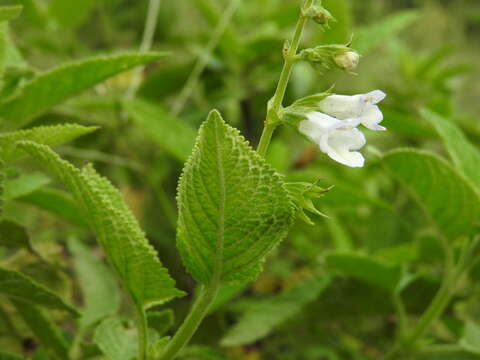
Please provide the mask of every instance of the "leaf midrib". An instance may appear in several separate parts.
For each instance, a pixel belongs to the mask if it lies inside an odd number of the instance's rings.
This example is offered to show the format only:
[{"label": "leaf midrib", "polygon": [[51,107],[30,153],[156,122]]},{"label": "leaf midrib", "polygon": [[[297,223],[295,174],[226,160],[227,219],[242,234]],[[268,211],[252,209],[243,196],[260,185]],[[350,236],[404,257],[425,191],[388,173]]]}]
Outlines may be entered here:
[{"label": "leaf midrib", "polygon": [[215,254],[214,273],[213,271],[212,283],[217,284],[220,282],[222,275],[224,244],[225,220],[225,207],[226,197],[225,174],[223,163],[223,159],[221,151],[219,131],[218,130],[218,122],[214,122],[214,126],[216,149],[217,167],[219,183],[219,209],[217,231],[217,250]]}]

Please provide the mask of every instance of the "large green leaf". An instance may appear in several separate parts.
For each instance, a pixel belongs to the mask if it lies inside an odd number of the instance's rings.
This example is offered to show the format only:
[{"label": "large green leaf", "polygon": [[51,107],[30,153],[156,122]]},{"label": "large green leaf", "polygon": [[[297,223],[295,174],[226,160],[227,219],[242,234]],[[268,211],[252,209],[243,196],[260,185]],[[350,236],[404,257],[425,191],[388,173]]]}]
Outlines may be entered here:
[{"label": "large green leaf", "polygon": [[225,346],[230,346],[250,344],[263,338],[269,334],[273,329],[286,321],[302,310],[304,306],[318,298],[321,292],[329,285],[331,281],[329,277],[314,277],[301,283],[279,295],[275,295],[261,301],[253,303],[242,316],[239,322],[230,329],[220,342]]},{"label": "large green leaf", "polygon": [[66,125],[46,126],[38,127],[26,130],[21,130],[12,132],[8,132],[0,134],[0,156],[3,157],[6,162],[15,160],[23,156],[25,154],[20,149],[16,147],[16,143],[20,141],[33,141],[38,143],[52,146],[57,145],[71,141],[77,138],[88,134],[96,130],[96,127],[87,127],[75,124],[64,124]]},{"label": "large green leaf", "polygon": [[90,249],[77,240],[71,239],[68,242],[68,249],[72,252],[74,259],[74,264],[79,284],[82,290],[83,306],[82,317],[80,320],[80,326],[84,329],[94,324],[107,316],[113,315],[118,311],[121,300],[117,282],[109,268],[104,265],[100,259],[94,256]]},{"label": "large green leaf", "polygon": [[69,346],[60,331],[51,320],[49,316],[36,306],[28,302],[18,300],[14,300],[13,303],[17,311],[23,320],[31,330],[33,334],[47,351],[56,359],[61,360],[68,359]]},{"label": "large green leaf", "polygon": [[195,130],[180,119],[171,116],[160,107],[142,100],[137,99],[125,104],[125,108],[135,122],[144,132],[148,136],[160,146],[165,151],[169,153],[183,163],[185,162],[192,150],[195,140]]},{"label": "large green leaf", "polygon": [[178,190],[179,217],[177,239],[177,244],[187,269],[197,281],[205,284],[215,280],[221,280],[225,282],[241,282],[255,278],[260,271],[265,255],[285,236],[293,221],[294,207],[285,189],[283,180],[248,144],[239,134],[237,130],[227,125],[217,111],[212,111],[207,120],[201,127],[193,153],[186,164],[181,177]]},{"label": "large green leaf", "polygon": [[163,303],[174,297],[183,295],[183,293],[175,288],[174,282],[160,262],[156,252],[145,237],[135,218],[125,203],[121,195],[109,181],[97,174],[91,165],[81,170],[63,160],[48,147],[31,142],[23,142],[20,146],[37,159],[52,172],[57,175],[73,194],[79,205],[85,213],[97,235],[97,239],[104,249],[108,259],[124,283],[131,296],[139,307],[146,308]]},{"label": "large green leaf", "polygon": [[445,119],[445,118],[431,111],[424,109],[421,113],[424,118],[434,127],[444,143],[447,151],[456,166],[464,172],[464,173],[475,185],[480,186],[480,171],[479,167],[480,161],[480,151],[472,144],[471,144],[462,131],[453,121]]},{"label": "large green leaf", "polygon": [[16,128],[24,126],[56,105],[84,90],[114,75],[132,68],[160,58],[165,55],[161,53],[127,53],[118,55],[93,58],[61,66],[41,74],[23,86],[19,92],[0,103],[0,114],[7,127]]},{"label": "large green leaf", "polygon": [[76,309],[69,305],[57,295],[44,286],[38,283],[29,277],[17,271],[7,269],[0,267],[0,294],[7,296],[13,299],[17,299],[34,304],[43,306],[47,308],[64,310],[68,311],[74,315],[79,315]]},{"label": "large green leaf", "polygon": [[384,162],[387,167],[406,187],[417,201],[425,210],[428,216],[447,237],[453,238],[470,233],[472,228],[480,220],[480,198],[477,192],[465,178],[445,161],[434,154],[428,152],[411,149],[401,149],[390,152],[384,156]]}]

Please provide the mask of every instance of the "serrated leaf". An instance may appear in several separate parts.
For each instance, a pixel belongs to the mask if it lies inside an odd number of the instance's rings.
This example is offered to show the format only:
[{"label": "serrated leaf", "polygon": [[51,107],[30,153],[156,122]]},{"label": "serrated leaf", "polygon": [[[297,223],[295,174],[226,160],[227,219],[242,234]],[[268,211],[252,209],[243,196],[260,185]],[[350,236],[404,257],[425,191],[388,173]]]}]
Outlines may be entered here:
[{"label": "serrated leaf", "polygon": [[80,287],[82,291],[83,304],[82,317],[80,320],[80,327],[85,329],[93,325],[104,318],[114,314],[118,311],[121,300],[120,294],[116,280],[114,276],[108,268],[102,263],[100,259],[94,256],[89,248],[84,245],[79,241],[72,238],[68,242],[68,247],[73,256],[75,269]]},{"label": "serrated leaf", "polygon": [[0,22],[2,22],[10,20],[18,16],[21,12],[23,7],[20,5],[17,5],[13,6],[1,6],[0,9]]},{"label": "serrated leaf", "polygon": [[386,262],[367,255],[342,253],[335,253],[327,255],[326,259],[327,265],[333,270],[338,271],[343,274],[363,281],[383,289],[392,294],[396,292],[403,278],[403,274],[401,266],[393,264],[390,264]]},{"label": "serrated leaf", "polygon": [[11,249],[15,249],[24,248],[29,250],[33,249],[30,239],[24,227],[17,223],[13,221],[9,220],[0,221],[0,246],[6,247]]},{"label": "serrated leaf", "polygon": [[147,313],[147,322],[149,327],[153,329],[161,336],[173,326],[174,322],[174,312],[170,309],[166,309],[162,311],[153,311]]},{"label": "serrated leaf", "polygon": [[294,206],[289,198],[282,179],[248,144],[240,135],[238,131],[225,123],[217,111],[212,111],[207,120],[201,127],[193,153],[186,164],[179,183],[178,194],[179,219],[177,237],[177,245],[188,270],[198,282],[206,284],[219,279],[225,283],[248,281],[255,278],[261,270],[261,265],[268,252],[285,237],[293,221],[294,215]]},{"label": "serrated leaf", "polygon": [[103,321],[96,329],[94,335],[94,341],[99,347],[109,360],[133,360],[137,354],[137,333],[135,329],[126,329],[120,320],[116,318],[110,318]]},{"label": "serrated leaf", "polygon": [[192,150],[195,140],[195,130],[180,119],[171,116],[159,106],[139,99],[125,103],[125,109],[138,126],[143,130],[145,134],[158,144],[162,149],[178,159],[182,163],[186,161]]},{"label": "serrated leaf", "polygon": [[4,295],[8,297],[38,305],[51,309],[65,310],[76,316],[79,315],[78,311],[67,303],[57,295],[47,288],[20,272],[0,267],[0,294]]},{"label": "serrated leaf", "polygon": [[470,233],[473,227],[480,219],[480,198],[477,192],[465,178],[445,161],[434,154],[428,152],[411,149],[403,149],[390,152],[384,156],[384,162],[388,169],[405,185],[412,195],[423,208],[432,221],[447,237],[454,238]]},{"label": "serrated leaf", "polygon": [[422,116],[433,126],[445,145],[447,151],[454,163],[473,183],[479,186],[480,182],[480,172],[478,167],[480,163],[480,151],[472,144],[471,144],[462,131],[453,121],[446,119],[440,115],[426,109],[421,110]]},{"label": "serrated leaf", "polygon": [[173,279],[169,275],[167,269],[162,266],[154,249],[149,243],[133,215],[127,206],[118,190],[106,179],[97,174],[91,165],[80,170],[61,158],[46,146],[30,142],[23,142],[20,146],[38,160],[52,172],[57,175],[73,194],[77,202],[85,213],[97,235],[97,239],[104,249],[108,259],[125,285],[133,299],[139,308],[146,308],[163,303],[177,296],[182,296],[183,292],[176,289]]},{"label": "serrated leaf", "polygon": [[56,105],[74,95],[99,83],[112,76],[135,67],[160,58],[165,55],[161,53],[127,53],[113,56],[98,57],[63,65],[43,73],[24,85],[18,93],[0,103],[0,113],[6,126],[10,128],[19,128],[29,123]]},{"label": "serrated leaf", "polygon": [[22,141],[33,141],[40,144],[51,145],[49,146],[57,145],[71,141],[81,136],[83,136],[93,132],[98,128],[94,127],[87,127],[75,124],[67,124],[63,125],[47,126],[38,127],[30,129],[4,133],[0,134],[0,156],[4,158],[5,162],[16,160],[24,156],[22,150],[16,147],[17,142]]},{"label": "serrated leaf", "polygon": [[302,310],[304,306],[318,298],[322,291],[326,289],[331,280],[329,277],[313,277],[278,295],[253,303],[245,312],[238,323],[228,330],[226,334],[221,341],[222,346],[233,346],[250,344],[263,338],[269,334],[278,326],[289,319]]},{"label": "serrated leaf", "polygon": [[14,300],[13,303],[17,311],[34,335],[48,352],[54,356],[54,358],[61,360],[68,359],[69,346],[60,331],[45,313],[36,306],[28,302],[19,300]]}]

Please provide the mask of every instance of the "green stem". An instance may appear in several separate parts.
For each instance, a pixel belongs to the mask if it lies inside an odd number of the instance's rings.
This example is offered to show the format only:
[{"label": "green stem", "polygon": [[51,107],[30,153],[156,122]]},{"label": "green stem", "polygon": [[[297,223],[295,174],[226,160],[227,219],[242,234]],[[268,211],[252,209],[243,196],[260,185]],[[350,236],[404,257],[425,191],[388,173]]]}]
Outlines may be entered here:
[{"label": "green stem", "polygon": [[[268,105],[267,114],[265,124],[257,150],[260,155],[265,156],[273,134],[278,124],[279,112],[281,108],[292,71],[294,65],[296,61],[295,59],[300,43],[304,29],[308,19],[302,12],[296,26],[295,32],[291,43],[288,48],[284,50],[284,64],[275,93]],[[314,0],[306,0],[303,9],[308,9],[312,4]]]},{"label": "green stem", "polygon": [[189,76],[185,85],[174,103],[170,114],[177,117],[183,109],[187,101],[190,97],[197,84],[200,77],[208,63],[210,55],[218,45],[228,26],[232,18],[241,2],[241,0],[232,0],[227,7],[223,14],[206,47],[205,52],[198,60]]},{"label": "green stem", "polygon": [[138,307],[137,310],[137,318],[138,344],[138,348],[139,360],[147,360],[148,340],[148,327],[146,315],[144,308]]},{"label": "green stem", "polygon": [[216,297],[219,287],[219,281],[214,281],[211,285],[201,289],[201,292],[184,322],[173,338],[166,347],[159,360],[171,360],[175,358],[178,353],[189,341],[199,326],[208,311],[208,309]]},{"label": "green stem", "polygon": [[[149,51],[151,49],[158,20],[159,11],[161,6],[161,0],[149,0],[149,4],[147,14],[142,40],[139,50],[143,52]],[[128,100],[134,98],[137,91],[140,86],[141,82],[142,74],[144,70],[144,66],[139,66],[133,70],[133,74],[132,76],[130,85],[125,94],[125,98]]]}]

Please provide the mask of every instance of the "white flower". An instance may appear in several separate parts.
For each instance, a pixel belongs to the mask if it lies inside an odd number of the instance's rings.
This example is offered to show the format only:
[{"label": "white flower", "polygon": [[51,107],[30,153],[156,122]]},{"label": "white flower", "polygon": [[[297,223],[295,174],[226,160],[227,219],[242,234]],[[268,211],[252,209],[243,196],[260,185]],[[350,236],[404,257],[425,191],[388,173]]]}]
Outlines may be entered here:
[{"label": "white flower", "polygon": [[318,112],[312,112],[307,114],[307,119],[300,122],[299,127],[299,131],[311,139],[311,140],[319,145],[321,151],[325,153],[334,160],[350,167],[363,167],[364,163],[364,159],[361,153],[351,150],[358,150],[365,145],[366,140],[362,132],[355,127],[359,125],[359,119],[352,118],[344,120],[340,120],[331,116]]},{"label": "white flower", "polygon": [[386,128],[378,124],[383,120],[383,115],[377,104],[385,98],[386,94],[380,90],[375,90],[366,94],[362,94],[350,96],[342,95],[331,95],[322,100],[319,104],[319,110],[331,116],[341,120],[349,119],[353,118],[358,119],[360,123],[369,129],[374,130],[386,130]]}]

